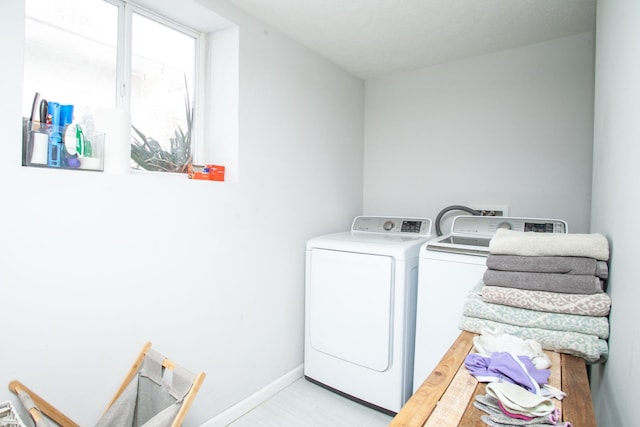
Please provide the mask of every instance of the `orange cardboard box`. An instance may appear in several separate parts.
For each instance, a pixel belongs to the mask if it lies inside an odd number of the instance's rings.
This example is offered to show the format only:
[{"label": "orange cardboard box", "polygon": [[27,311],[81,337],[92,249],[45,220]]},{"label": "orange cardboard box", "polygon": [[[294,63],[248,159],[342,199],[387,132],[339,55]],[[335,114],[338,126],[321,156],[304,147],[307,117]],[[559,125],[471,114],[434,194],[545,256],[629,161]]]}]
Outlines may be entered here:
[{"label": "orange cardboard box", "polygon": [[219,181],[224,181],[225,175],[225,166],[215,165],[210,164],[205,166],[209,169],[209,178],[210,180]]},{"label": "orange cardboard box", "polygon": [[224,181],[225,170],[224,166],[210,164],[204,165],[197,165],[189,164],[188,167],[188,178],[191,179],[205,180],[220,181]]}]

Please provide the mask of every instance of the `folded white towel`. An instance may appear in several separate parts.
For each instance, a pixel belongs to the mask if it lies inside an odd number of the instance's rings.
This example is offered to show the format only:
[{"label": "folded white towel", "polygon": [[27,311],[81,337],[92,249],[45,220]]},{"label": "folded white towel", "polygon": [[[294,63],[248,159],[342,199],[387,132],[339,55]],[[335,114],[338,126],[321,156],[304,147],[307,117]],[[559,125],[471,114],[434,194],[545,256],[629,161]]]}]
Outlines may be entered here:
[{"label": "folded white towel", "polygon": [[491,254],[531,256],[570,256],[594,258],[606,262],[609,258],[609,244],[606,237],[598,233],[585,234],[571,233],[567,234],[561,233],[547,233],[527,232],[499,229],[490,241],[489,248]]}]

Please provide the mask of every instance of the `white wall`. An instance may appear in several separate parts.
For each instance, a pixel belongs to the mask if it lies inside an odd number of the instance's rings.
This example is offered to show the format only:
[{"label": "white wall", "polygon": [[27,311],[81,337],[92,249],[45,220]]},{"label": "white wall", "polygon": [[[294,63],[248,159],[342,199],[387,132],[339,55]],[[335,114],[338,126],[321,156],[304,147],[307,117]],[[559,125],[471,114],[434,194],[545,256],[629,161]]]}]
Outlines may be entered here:
[{"label": "white wall", "polygon": [[[186,177],[149,174],[116,175],[75,171],[46,170],[20,167],[21,82],[23,47],[23,2],[14,1],[5,3],[0,18],[0,56],[5,59],[0,75],[0,91],[3,95],[0,113],[4,152],[0,157],[2,186],[0,283],[3,308],[0,313],[4,344],[0,385],[18,377],[83,426],[96,422],[145,340],[193,370],[206,370],[207,378],[184,425],[198,425],[303,363],[304,244],[309,237],[348,228],[353,217],[362,211],[363,82],[220,1],[207,2],[240,26],[239,181],[235,183],[188,181]],[[0,388],[0,401],[12,398],[6,387]]]},{"label": "white wall", "polygon": [[208,47],[211,58],[209,72],[212,77],[205,89],[208,94],[204,103],[211,113],[211,117],[202,125],[208,144],[200,144],[199,153],[203,156],[196,158],[203,159],[202,164],[212,163],[209,159],[213,159],[225,165],[225,179],[231,182],[237,182],[239,178],[238,156],[239,152],[238,140],[239,134],[238,128],[239,90],[239,30],[236,25],[226,29],[210,33],[208,39]]},{"label": "white wall", "polygon": [[594,47],[592,33],[587,33],[552,41],[461,60],[410,72],[396,74],[366,81],[365,108],[364,213],[426,216],[434,219],[440,210],[449,205],[474,203],[508,205],[509,215],[560,218],[568,221],[570,231],[583,232],[588,231],[591,194]]},{"label": "white wall", "polygon": [[610,316],[610,355],[607,363],[592,370],[592,389],[599,426],[610,427],[638,425],[638,398],[637,386],[640,382],[639,354],[640,350],[640,312],[637,305],[640,300],[640,272],[637,268],[637,247],[639,234],[636,226],[640,200],[637,185],[640,180],[640,171],[638,167],[640,130],[640,59],[637,42],[640,35],[640,29],[637,24],[640,19],[640,2],[631,1],[600,1],[597,8],[594,149],[593,193],[591,230],[605,234],[609,238],[611,247],[610,272],[608,291],[612,298],[612,308]]}]

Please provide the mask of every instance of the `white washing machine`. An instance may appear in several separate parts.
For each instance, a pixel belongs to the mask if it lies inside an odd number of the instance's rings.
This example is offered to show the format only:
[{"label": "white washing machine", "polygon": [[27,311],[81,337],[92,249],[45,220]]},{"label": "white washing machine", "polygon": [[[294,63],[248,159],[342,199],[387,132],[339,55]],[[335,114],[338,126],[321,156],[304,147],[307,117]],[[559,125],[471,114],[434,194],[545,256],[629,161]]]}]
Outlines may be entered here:
[{"label": "white washing machine", "polygon": [[413,387],[414,391],[420,386],[439,362],[460,332],[458,326],[467,294],[481,280],[486,269],[486,259],[489,254],[489,243],[498,228],[505,228],[518,231],[556,233],[566,233],[568,227],[566,221],[547,219],[481,216],[464,215],[453,218],[450,234],[430,240],[423,245],[420,250],[416,324],[416,334]]},{"label": "white washing machine", "polygon": [[305,341],[304,374],[307,379],[357,401],[389,414],[397,413],[412,393],[416,293],[420,247],[431,237],[431,219],[420,218],[355,217],[350,231],[317,237],[309,240],[306,247],[305,312]]}]

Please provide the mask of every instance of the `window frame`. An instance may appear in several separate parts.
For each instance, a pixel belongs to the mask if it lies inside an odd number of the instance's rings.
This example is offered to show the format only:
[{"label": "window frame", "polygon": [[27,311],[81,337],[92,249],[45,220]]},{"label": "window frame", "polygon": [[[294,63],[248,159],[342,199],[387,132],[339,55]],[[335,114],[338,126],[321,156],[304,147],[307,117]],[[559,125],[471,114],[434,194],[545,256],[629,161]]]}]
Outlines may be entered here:
[{"label": "window frame", "polygon": [[[210,107],[209,92],[212,84],[209,80],[209,63],[211,59],[209,35],[218,28],[206,32],[191,24],[183,23],[173,18],[177,11],[164,9],[164,13],[158,12],[164,8],[160,4],[157,12],[153,10],[153,3],[142,0],[138,1],[126,0],[101,0],[117,8],[117,32],[115,65],[114,107],[127,113],[131,113],[132,55],[132,26],[134,13],[194,39],[193,62],[193,81],[190,93],[192,110],[191,149],[193,163],[202,162],[206,156],[207,150],[206,138],[209,132],[204,119],[208,113]],[[132,172],[150,172],[143,169],[130,168]],[[227,28],[225,24],[219,28]]]},{"label": "window frame", "polygon": [[123,0],[103,0],[118,7],[118,33],[116,71],[116,108],[130,113],[131,98],[132,28],[132,19],[133,13],[138,14],[181,33],[194,38],[195,43],[194,50],[194,69],[192,97],[193,118],[191,142],[192,162],[196,163],[202,157],[203,149],[202,139],[204,134],[202,126],[205,104],[203,94],[205,67],[207,58],[206,41],[206,34],[153,11],[134,2]]}]

